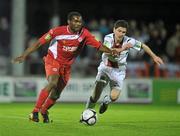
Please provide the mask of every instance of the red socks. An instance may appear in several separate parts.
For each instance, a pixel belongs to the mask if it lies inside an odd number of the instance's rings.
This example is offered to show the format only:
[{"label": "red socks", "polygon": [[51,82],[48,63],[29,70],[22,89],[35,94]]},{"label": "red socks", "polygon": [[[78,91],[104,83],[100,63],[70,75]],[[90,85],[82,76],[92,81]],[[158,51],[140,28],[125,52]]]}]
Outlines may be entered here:
[{"label": "red socks", "polygon": [[43,89],[42,89],[36,102],[35,109],[34,107],[33,112],[39,112],[39,111],[46,100],[49,95],[49,92],[47,90]]},{"label": "red socks", "polygon": [[48,98],[44,104],[41,109],[41,113],[46,113],[48,109],[54,105],[56,101],[57,100],[55,100]]}]

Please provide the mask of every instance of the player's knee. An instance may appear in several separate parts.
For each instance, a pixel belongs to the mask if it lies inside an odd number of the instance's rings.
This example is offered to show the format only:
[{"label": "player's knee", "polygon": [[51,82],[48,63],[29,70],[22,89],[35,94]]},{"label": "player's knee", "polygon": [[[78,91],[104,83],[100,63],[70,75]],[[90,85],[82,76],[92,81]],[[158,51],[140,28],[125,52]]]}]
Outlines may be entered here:
[{"label": "player's knee", "polygon": [[50,96],[51,99],[55,100],[59,99],[60,95],[54,95]]},{"label": "player's knee", "polygon": [[116,88],[112,90],[111,93],[111,98],[112,102],[116,101],[119,97],[120,96],[120,92],[121,92],[119,88],[118,89]]},{"label": "player's knee", "polygon": [[55,80],[50,82],[49,82],[48,86],[51,88],[57,88],[58,85],[56,81]]},{"label": "player's knee", "polygon": [[118,99],[119,96],[115,95],[111,95],[111,99],[113,103],[114,102]]}]

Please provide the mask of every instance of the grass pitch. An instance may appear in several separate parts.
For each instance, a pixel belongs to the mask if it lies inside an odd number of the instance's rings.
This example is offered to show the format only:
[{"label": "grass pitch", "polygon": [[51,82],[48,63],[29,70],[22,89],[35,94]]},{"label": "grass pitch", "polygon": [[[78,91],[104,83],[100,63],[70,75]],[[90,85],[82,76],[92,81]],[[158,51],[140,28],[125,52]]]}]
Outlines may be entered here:
[{"label": "grass pitch", "polygon": [[[154,106],[156,105],[148,105],[132,104],[134,105],[126,104],[111,104],[109,107],[107,112],[102,115],[98,115],[98,122],[93,126],[87,126],[83,124],[79,123],[80,115],[85,105],[83,104],[73,104],[57,103],[50,111],[50,118],[53,119],[53,123],[45,124],[41,123],[28,122],[28,115],[32,109],[35,103],[12,103],[10,104],[0,104],[0,136],[180,136],[180,105],[170,105],[166,106],[162,105]],[[97,105],[96,110],[98,112],[99,105]]]}]

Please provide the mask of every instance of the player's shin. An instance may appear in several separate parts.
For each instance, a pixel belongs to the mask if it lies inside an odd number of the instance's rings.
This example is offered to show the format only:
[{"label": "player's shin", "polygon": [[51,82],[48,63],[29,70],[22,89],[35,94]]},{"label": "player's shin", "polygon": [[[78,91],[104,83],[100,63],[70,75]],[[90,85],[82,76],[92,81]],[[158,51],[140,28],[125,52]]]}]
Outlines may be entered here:
[{"label": "player's shin", "polygon": [[92,96],[91,95],[86,104],[86,109],[91,108],[89,109],[93,109],[95,107],[96,103],[97,102],[93,100]]},{"label": "player's shin", "polygon": [[42,120],[43,118],[43,123],[49,123],[53,121],[51,120],[50,122],[49,115],[48,109],[49,109],[55,104],[56,100],[54,100],[48,97],[46,101],[42,107],[41,110]]},{"label": "player's shin", "polygon": [[88,100],[86,104],[86,109],[90,108],[93,109],[95,107],[96,103],[100,97],[101,93],[102,93],[103,89],[106,85],[104,82],[106,81],[100,82],[102,81],[96,81],[95,89],[94,90],[92,95]]},{"label": "player's shin", "polygon": [[39,112],[40,109],[46,100],[49,95],[49,91],[48,91],[44,89],[42,89],[36,102],[35,106],[33,110],[33,112]]},{"label": "player's shin", "polygon": [[100,106],[99,111],[100,114],[102,114],[108,109],[108,105],[112,102],[116,101],[118,98],[120,94],[120,93],[119,89],[113,88],[111,91],[110,95],[106,95],[103,100],[103,101]]},{"label": "player's shin", "polygon": [[57,101],[50,98],[47,98],[46,102],[44,104],[41,109],[41,113],[45,114],[45,112],[46,114],[48,109],[50,109],[55,103]]}]

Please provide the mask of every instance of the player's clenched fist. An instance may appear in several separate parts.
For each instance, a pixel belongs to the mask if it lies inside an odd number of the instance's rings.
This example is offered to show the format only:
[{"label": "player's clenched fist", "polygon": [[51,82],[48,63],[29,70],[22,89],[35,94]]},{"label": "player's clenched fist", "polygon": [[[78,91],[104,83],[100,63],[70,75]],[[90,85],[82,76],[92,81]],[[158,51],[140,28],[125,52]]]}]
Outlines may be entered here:
[{"label": "player's clenched fist", "polygon": [[111,49],[111,55],[114,56],[118,55],[120,53],[115,49]]}]

